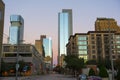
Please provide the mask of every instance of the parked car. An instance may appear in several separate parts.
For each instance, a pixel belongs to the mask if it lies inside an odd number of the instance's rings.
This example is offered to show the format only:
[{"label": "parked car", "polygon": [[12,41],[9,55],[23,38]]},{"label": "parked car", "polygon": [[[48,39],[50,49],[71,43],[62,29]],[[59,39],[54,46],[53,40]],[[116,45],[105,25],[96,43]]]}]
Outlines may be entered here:
[{"label": "parked car", "polygon": [[102,78],[98,76],[90,76],[89,75],[88,80],[102,80]]},{"label": "parked car", "polygon": [[82,74],[78,76],[78,80],[87,80],[87,75],[86,74]]}]

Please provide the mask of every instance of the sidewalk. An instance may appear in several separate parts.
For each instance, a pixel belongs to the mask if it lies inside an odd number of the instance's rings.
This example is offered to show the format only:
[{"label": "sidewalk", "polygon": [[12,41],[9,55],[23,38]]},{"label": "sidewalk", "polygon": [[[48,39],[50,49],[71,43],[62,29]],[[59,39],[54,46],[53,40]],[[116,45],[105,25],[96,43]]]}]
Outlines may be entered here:
[{"label": "sidewalk", "polygon": [[[15,77],[0,77],[0,80],[15,80],[17,78]],[[31,77],[29,76],[25,77],[18,77],[18,80],[28,80],[26,79],[31,80],[29,78]]]}]

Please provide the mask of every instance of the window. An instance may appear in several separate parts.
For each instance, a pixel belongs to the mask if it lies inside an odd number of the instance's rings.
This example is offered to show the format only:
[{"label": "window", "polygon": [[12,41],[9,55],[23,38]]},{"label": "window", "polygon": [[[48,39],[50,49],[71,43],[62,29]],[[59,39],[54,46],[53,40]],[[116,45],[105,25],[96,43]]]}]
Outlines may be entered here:
[{"label": "window", "polygon": [[95,54],[95,50],[92,50],[92,54]]},{"label": "window", "polygon": [[87,46],[78,46],[79,49],[87,49]]},{"label": "window", "polygon": [[87,45],[87,41],[80,41],[79,40],[78,45]]},{"label": "window", "polygon": [[85,36],[80,36],[79,35],[78,40],[87,40],[87,37]]},{"label": "window", "polygon": [[94,55],[91,57],[94,59],[96,59],[96,56]]},{"label": "window", "polygon": [[111,56],[113,57],[114,60],[115,58],[115,56]]},{"label": "window", "polygon": [[95,46],[93,44],[92,49],[95,49]]},{"label": "window", "polygon": [[95,41],[90,42],[93,44],[95,44]]},{"label": "window", "polygon": [[116,41],[117,44],[120,44],[120,41]]},{"label": "window", "polygon": [[4,46],[3,49],[4,52],[10,52],[10,46]]},{"label": "window", "polygon": [[117,46],[117,48],[120,48],[120,46]]},{"label": "window", "polygon": [[87,51],[79,51],[79,54],[87,54]]}]

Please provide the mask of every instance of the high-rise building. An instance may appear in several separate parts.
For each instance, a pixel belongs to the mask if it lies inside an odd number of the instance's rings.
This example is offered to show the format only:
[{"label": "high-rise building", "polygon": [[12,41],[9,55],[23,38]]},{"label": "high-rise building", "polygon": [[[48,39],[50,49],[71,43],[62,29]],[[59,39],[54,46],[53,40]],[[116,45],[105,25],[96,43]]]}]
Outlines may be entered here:
[{"label": "high-rise building", "polygon": [[66,45],[68,42],[68,40],[71,34],[72,35],[73,34],[73,30],[72,19],[72,9],[63,9],[62,12],[58,13],[58,64],[61,64],[59,63],[61,54],[65,54],[66,56]]},{"label": "high-rise building", "polygon": [[52,42],[51,38],[44,38],[43,41],[43,45],[45,53],[45,57],[49,56],[52,57]]},{"label": "high-rise building", "polygon": [[46,68],[52,69],[52,42],[51,38],[44,38],[43,41],[43,46],[45,53],[45,59],[44,59],[46,64]]},{"label": "high-rise building", "polygon": [[97,20],[95,22],[95,31],[117,31],[115,32],[120,33],[120,26],[118,26],[116,21],[114,20],[116,19],[110,18],[97,18]]},{"label": "high-rise building", "polygon": [[40,38],[40,40],[35,40],[35,46],[36,48],[43,57],[45,57],[45,52],[43,46],[43,39],[46,38],[46,35],[41,35]]},{"label": "high-rise building", "polygon": [[23,18],[19,15],[11,15],[10,18],[11,25],[9,31],[9,43],[11,44],[15,44],[22,43],[23,42],[24,30],[24,22]]},{"label": "high-rise building", "polygon": [[44,62],[46,63],[46,68],[52,69],[53,62],[52,64],[53,60],[53,56],[52,47],[52,39],[51,38],[47,38],[46,35],[41,35],[41,39],[39,40],[35,40],[35,46],[37,50],[38,50],[40,54],[42,54],[44,58]]},{"label": "high-rise building", "polygon": [[1,72],[1,62],[2,52],[2,48],[3,36],[4,24],[4,18],[5,6],[4,2],[1,0],[0,1],[0,74]]}]

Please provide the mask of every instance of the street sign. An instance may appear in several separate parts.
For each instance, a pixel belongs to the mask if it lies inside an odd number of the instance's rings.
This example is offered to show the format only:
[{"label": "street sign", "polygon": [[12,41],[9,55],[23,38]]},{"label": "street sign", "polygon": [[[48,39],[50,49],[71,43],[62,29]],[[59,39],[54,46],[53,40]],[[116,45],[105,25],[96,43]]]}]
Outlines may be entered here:
[{"label": "street sign", "polygon": [[20,69],[19,68],[19,64],[16,64],[16,70]]}]

